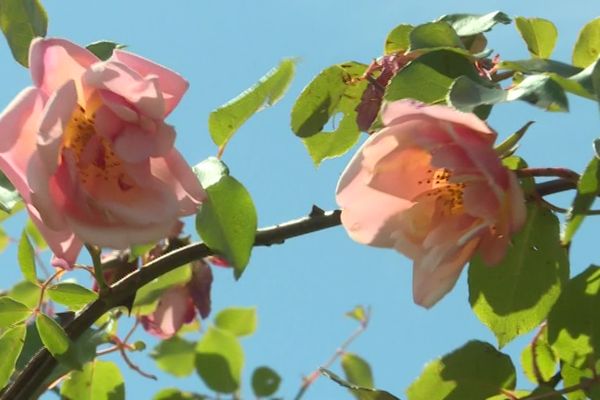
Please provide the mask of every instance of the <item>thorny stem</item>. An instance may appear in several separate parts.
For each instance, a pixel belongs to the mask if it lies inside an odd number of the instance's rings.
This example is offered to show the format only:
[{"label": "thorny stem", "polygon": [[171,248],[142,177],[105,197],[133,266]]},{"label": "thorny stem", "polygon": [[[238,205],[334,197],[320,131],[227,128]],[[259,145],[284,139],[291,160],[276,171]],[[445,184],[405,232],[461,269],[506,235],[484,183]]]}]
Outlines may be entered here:
[{"label": "thorny stem", "polygon": [[[64,328],[71,339],[75,340],[80,336],[100,317],[106,312],[116,307],[127,304],[127,299],[140,288],[154,279],[182,265],[214,254],[204,243],[192,243],[162,256],[150,262],[146,266],[128,275],[110,287],[110,295],[101,292],[99,298],[87,306],[72,320],[65,324]],[[309,216],[275,226],[262,229],[257,232],[255,246],[270,246],[276,244],[282,244],[285,240],[340,225],[340,210],[325,212],[315,208]],[[14,380],[0,393],[0,400],[28,400],[43,389],[44,383],[56,365],[56,361],[46,349],[42,348],[16,376]],[[542,196],[574,189],[577,183],[571,179],[559,178],[553,180],[536,184],[536,192]],[[102,267],[108,267],[112,263],[118,263],[117,259],[105,261]]]},{"label": "thorny stem", "polygon": [[99,292],[101,295],[109,292],[110,289],[106,282],[104,278],[102,262],[100,256],[101,251],[98,247],[87,244],[85,246],[91,256],[94,270],[94,276],[99,288]]},{"label": "thorny stem", "polygon": [[301,386],[298,392],[294,398],[294,400],[300,400],[308,389],[321,374],[321,369],[329,369],[338,358],[345,353],[346,350],[353,341],[357,338],[367,329],[370,319],[371,312],[369,307],[365,313],[364,317],[360,322],[359,326],[336,350],[326,362],[306,377],[304,378]]}]

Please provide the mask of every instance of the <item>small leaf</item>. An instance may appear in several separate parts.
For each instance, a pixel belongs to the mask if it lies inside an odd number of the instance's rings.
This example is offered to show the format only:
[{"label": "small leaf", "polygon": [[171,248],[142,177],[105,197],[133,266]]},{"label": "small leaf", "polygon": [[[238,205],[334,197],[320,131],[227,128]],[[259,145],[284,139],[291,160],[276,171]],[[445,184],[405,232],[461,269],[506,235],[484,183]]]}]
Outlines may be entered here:
[{"label": "small leaf", "polygon": [[496,146],[495,149],[500,158],[505,158],[511,155],[515,152],[518,147],[518,144],[534,121],[528,121],[521,128],[511,135],[501,143]]},{"label": "small leaf", "polygon": [[582,68],[579,68],[572,65],[553,60],[537,59],[526,59],[528,60],[502,61],[496,65],[499,70],[511,70],[530,74],[535,73],[543,73],[548,72],[557,74],[563,77],[567,78],[582,72]]},{"label": "small leaf", "polygon": [[30,241],[27,235],[25,230],[23,230],[18,246],[18,260],[20,268],[25,279],[33,283],[37,283],[36,269],[35,264],[35,253]]},{"label": "small leaf", "polygon": [[363,387],[372,388],[374,387],[374,382],[370,365],[366,360],[353,353],[344,353],[341,358],[341,365],[347,381],[355,385]]},{"label": "small leaf", "polygon": [[281,61],[277,67],[272,69],[254,85],[232,100],[212,112],[209,117],[209,128],[210,134],[215,144],[219,146],[224,146],[241,126],[246,121],[255,113],[263,109],[264,107],[271,106],[278,102],[284,94],[290,84],[295,72],[295,61],[290,59],[286,59]]},{"label": "small leaf", "polygon": [[48,316],[40,312],[36,317],[35,323],[40,339],[49,352],[58,360],[70,369],[76,369],[81,367],[81,364],[77,358],[77,354],[72,348],[72,343],[63,328],[58,323]]},{"label": "small leaf", "polygon": [[386,38],[384,49],[384,54],[387,55],[394,54],[400,52],[404,52],[409,49],[410,45],[410,33],[414,27],[411,25],[406,24],[402,24],[397,26],[392,30],[388,34]]},{"label": "small leaf", "polygon": [[265,397],[273,395],[278,389],[281,382],[281,377],[274,370],[270,368],[265,366],[261,366],[254,370],[251,378],[253,391],[256,397]]},{"label": "small leaf", "polygon": [[479,341],[471,341],[462,347],[444,356],[440,359],[428,363],[420,377],[407,389],[408,400],[452,400],[485,399],[499,393],[503,389],[511,390],[515,387],[516,372],[509,356],[498,351],[490,344]]},{"label": "small leaf", "polygon": [[61,387],[60,393],[63,400],[125,400],[125,393],[124,380],[119,368],[115,363],[106,361],[95,360],[85,364],[82,371],[75,371],[70,374],[68,378]]},{"label": "small leaf", "polygon": [[485,105],[494,105],[506,101],[507,95],[507,91],[496,87],[488,87],[475,82],[467,76],[460,76],[450,86],[446,99],[447,103],[458,110],[465,112],[473,112],[478,106]]},{"label": "small leaf", "polygon": [[241,183],[231,176],[224,176],[215,184],[206,188],[207,198],[202,205],[196,219],[196,228],[200,236],[207,246],[219,254],[223,255],[233,266],[236,279],[241,276],[249,260],[255,237],[257,225],[257,218],[255,206],[249,193]]},{"label": "small leaf", "polygon": [[46,12],[41,4],[38,0],[2,0],[0,3],[0,26],[6,38],[14,58],[18,62],[25,67],[28,67],[28,58],[30,43],[34,38],[39,36],[44,37],[46,34],[48,21]]},{"label": "small leaf", "polygon": [[497,24],[510,24],[511,20],[507,14],[499,11],[497,11],[484,14],[453,14],[445,15],[439,18],[438,21],[448,22],[459,36],[467,36],[476,35],[490,30]]},{"label": "small leaf", "polygon": [[11,239],[5,231],[0,226],[0,253],[4,251],[7,248],[11,241]]},{"label": "small leaf", "polygon": [[202,161],[192,168],[194,172],[200,181],[203,188],[207,188],[219,182],[219,180],[225,176],[229,176],[229,169],[227,165],[222,161],[215,157],[210,157]]},{"label": "small leaf", "polygon": [[566,217],[565,225],[562,237],[563,246],[569,244],[582,223],[595,200],[600,193],[600,160],[594,156],[579,179],[577,186],[577,193],[570,208]]},{"label": "small leaf", "polygon": [[363,306],[357,306],[352,309],[352,310],[347,312],[345,315],[362,323],[366,321],[367,317],[367,312]]},{"label": "small leaf", "polygon": [[33,241],[33,245],[39,250],[44,250],[48,248],[48,246],[40,232],[31,219],[28,219],[25,226],[25,231],[29,237]]},{"label": "small leaf", "polygon": [[195,363],[198,374],[210,389],[220,393],[232,393],[238,390],[240,386],[241,376],[244,360],[243,350],[237,338],[230,332],[213,327],[209,327],[205,334],[200,340],[196,348],[196,356]]},{"label": "small leaf", "polygon": [[387,87],[384,97],[387,102],[406,98],[410,98],[431,104],[436,103],[445,103],[448,91],[455,79],[464,75],[477,82],[480,78],[471,61],[463,55],[447,50],[438,50],[424,54],[409,64],[396,74]]},{"label": "small leaf", "polygon": [[26,326],[24,325],[19,325],[4,331],[0,337],[0,354],[3,354],[0,358],[0,389],[4,387],[8,382],[15,368],[16,362],[22,350],[24,344],[26,331]]},{"label": "small leaf", "polygon": [[560,111],[565,112],[569,110],[567,97],[562,87],[548,75],[539,75],[532,75],[527,77],[517,85],[509,90],[507,96],[507,101],[519,100],[523,100],[549,111]]},{"label": "small leaf", "polygon": [[108,59],[112,56],[114,50],[123,48],[126,46],[110,41],[103,40],[101,41],[97,41],[90,44],[85,47],[100,59],[104,61]]},{"label": "small leaf", "polygon": [[160,369],[168,373],[177,377],[184,377],[190,375],[194,370],[195,348],[195,344],[177,336],[175,336],[167,340],[161,341],[154,349],[150,355],[156,362]]},{"label": "small leaf", "polygon": [[187,392],[183,392],[178,389],[174,388],[167,388],[162,390],[155,394],[152,400],[207,400],[207,397],[199,394]]},{"label": "small leaf", "polygon": [[321,368],[320,372],[327,377],[338,384],[350,390],[353,395],[359,400],[399,400],[397,397],[386,391],[363,387],[358,386],[348,382],[344,380],[337,375],[327,369]]},{"label": "small leaf", "polygon": [[0,329],[3,329],[9,327],[14,324],[18,323],[28,318],[32,312],[30,308],[23,304],[7,296],[2,296],[4,297],[0,297]]},{"label": "small leaf", "polygon": [[541,206],[530,204],[527,209],[527,221],[521,231],[513,237],[512,242],[503,260],[492,268],[486,264],[478,257],[471,261],[469,268],[469,300],[474,312],[481,321],[492,330],[501,348],[517,336],[526,333],[540,324],[546,317],[559,296],[563,285],[568,278],[569,271],[567,254],[559,241],[559,221],[550,211]]},{"label": "small leaf", "polygon": [[[574,387],[583,383],[584,387],[589,387],[589,382],[595,376],[591,369],[587,368],[577,368],[566,363],[563,363],[561,367],[561,375],[563,379],[563,383],[564,387]],[[574,390],[568,394],[568,400],[588,400],[589,398],[583,390]],[[594,400],[599,397],[592,397]]]},{"label": "small leaf", "polygon": [[555,46],[558,32],[555,26],[551,21],[541,18],[532,18],[516,17],[515,20],[516,26],[521,36],[527,45],[529,51],[532,56],[545,59],[549,58]]},{"label": "small leaf", "polygon": [[463,48],[463,44],[458,35],[451,25],[446,22],[433,22],[416,26],[410,33],[410,50],[438,48],[450,47]]},{"label": "small leaf", "polygon": [[78,284],[67,282],[59,283],[51,286],[47,289],[47,293],[50,298],[57,303],[65,305],[73,309],[77,310],[82,308],[89,303],[90,303],[98,298],[98,294]]},{"label": "small leaf", "polygon": [[255,307],[243,308],[236,308],[232,307],[221,310],[215,317],[214,322],[217,327],[221,329],[226,330],[238,337],[242,336],[251,335],[256,330],[257,320],[256,309]]},{"label": "small leaf", "polygon": [[30,309],[34,309],[38,304],[40,300],[41,288],[35,284],[28,281],[23,281],[14,285],[10,290],[8,294],[11,298],[21,303],[22,303]]},{"label": "small leaf", "polygon": [[[343,155],[359,140],[360,131],[356,121],[357,115],[356,109],[367,86],[368,81],[359,79],[366,69],[366,65],[353,62],[348,62],[343,64],[334,65],[322,71],[308,86],[304,88],[293,107],[291,117],[291,124],[293,132],[302,139],[315,166],[319,165],[323,160]],[[332,126],[332,130],[325,130],[329,120]]]},{"label": "small leaf", "polygon": [[547,340],[547,329],[545,325],[541,332],[537,334],[535,338],[523,351],[521,355],[521,364],[525,375],[535,384],[541,384],[550,380],[557,370],[558,365],[558,361]]},{"label": "small leaf", "polygon": [[580,67],[584,68],[590,65],[596,61],[600,54],[600,16],[586,24],[580,32],[574,48],[572,60],[574,65]]},{"label": "small leaf", "polygon": [[600,307],[600,267],[591,266],[585,271],[568,281],[564,288],[560,297],[548,316],[547,324],[548,328],[548,341],[560,359],[576,367],[583,366],[589,358],[595,360],[600,359],[600,328],[596,312]]}]

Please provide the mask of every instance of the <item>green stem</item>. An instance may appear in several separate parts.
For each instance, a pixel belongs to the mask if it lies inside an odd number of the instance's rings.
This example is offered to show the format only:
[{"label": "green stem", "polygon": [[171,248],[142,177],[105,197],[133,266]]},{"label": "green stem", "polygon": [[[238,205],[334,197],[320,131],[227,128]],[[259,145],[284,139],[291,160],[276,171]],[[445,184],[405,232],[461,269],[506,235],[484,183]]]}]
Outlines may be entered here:
[{"label": "green stem", "polygon": [[100,255],[102,251],[97,246],[93,246],[88,244],[84,244],[89,253],[91,257],[93,265],[95,279],[98,285],[99,293],[102,297],[102,295],[109,292],[110,288],[106,282],[103,272],[103,267]]}]

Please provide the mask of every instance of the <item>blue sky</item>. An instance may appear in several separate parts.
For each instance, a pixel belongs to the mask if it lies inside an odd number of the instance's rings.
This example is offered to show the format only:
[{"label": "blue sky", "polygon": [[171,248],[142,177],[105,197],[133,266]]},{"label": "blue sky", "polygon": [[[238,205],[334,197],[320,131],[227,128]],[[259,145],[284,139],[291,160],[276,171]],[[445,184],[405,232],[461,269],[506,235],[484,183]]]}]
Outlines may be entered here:
[{"label": "blue sky", "polygon": [[[177,145],[191,165],[217,153],[206,128],[210,111],[237,95],[285,57],[298,57],[297,75],[286,97],[273,108],[263,111],[242,127],[228,147],[224,157],[232,172],[252,193],[259,215],[259,225],[265,226],[304,216],[314,203],[325,209],[335,208],[334,191],[338,177],[351,155],[327,162],[316,170],[302,144],[289,129],[289,112],[296,97],[315,74],[331,64],[352,60],[366,63],[381,54],[386,33],[400,23],[419,24],[453,12],[482,13],[500,9],[512,16],[540,16],[551,20],[558,26],[559,38],[553,58],[568,62],[579,29],[594,16],[589,1],[573,0],[567,4],[553,0],[432,2],[312,0],[205,1],[183,0],[175,2],[105,0],[101,2],[66,0],[43,0],[50,18],[49,35],[67,38],[82,45],[104,38],[127,44],[130,50],[175,69],[191,82],[190,90],[168,121],[178,127]],[[429,312],[411,303],[411,262],[395,252],[361,246],[350,241],[340,227],[269,248],[256,250],[242,279],[236,283],[228,271],[216,271],[213,289],[213,311],[232,305],[258,307],[259,323],[257,333],[243,341],[246,357],[244,381],[246,398],[250,398],[249,381],[253,367],[268,364],[284,377],[279,394],[287,398],[294,397],[303,376],[319,366],[355,328],[355,323],[342,315],[357,304],[371,305],[373,312],[371,327],[350,349],[371,362],[377,386],[403,397],[405,388],[418,376],[426,362],[456,348],[473,338],[495,343],[494,337],[475,317],[469,309],[465,273],[452,293]],[[530,130],[519,153],[533,166],[563,166],[581,170],[592,155],[591,141],[599,135],[597,105],[571,98],[571,114],[550,114],[521,103],[497,106],[488,122],[504,137],[531,120],[538,121]],[[163,387],[177,386],[185,390],[206,392],[196,375],[180,381],[161,374],[158,382],[147,380],[123,367],[128,398],[145,399]],[[28,72],[13,61],[5,44],[0,45],[0,105],[4,106],[23,88],[31,83]],[[505,59],[528,59],[528,53],[513,25],[496,27],[489,37],[490,45]],[[593,221],[587,221],[572,247],[572,271],[578,272],[596,260],[591,250]],[[323,377],[307,392],[305,399],[344,399],[350,395]],[[7,287],[19,276],[13,247],[3,254],[2,265],[6,271],[2,286]],[[148,372],[161,373],[146,354],[135,354],[132,358]],[[504,350],[517,357],[529,336],[509,344]],[[140,331],[138,338],[153,344],[151,337]],[[567,205],[570,197],[556,196],[557,201]]]}]

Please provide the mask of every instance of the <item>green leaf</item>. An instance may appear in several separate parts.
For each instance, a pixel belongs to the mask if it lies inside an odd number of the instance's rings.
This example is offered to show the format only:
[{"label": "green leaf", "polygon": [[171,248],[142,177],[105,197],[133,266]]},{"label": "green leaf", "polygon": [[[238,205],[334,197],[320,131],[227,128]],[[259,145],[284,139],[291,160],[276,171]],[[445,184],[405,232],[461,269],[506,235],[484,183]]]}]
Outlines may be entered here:
[{"label": "green leaf", "polygon": [[367,319],[367,312],[363,306],[357,306],[352,309],[352,310],[345,313],[345,315],[362,323],[366,321]]},{"label": "green leaf", "polygon": [[[563,379],[563,387],[572,387],[583,383],[586,387],[590,387],[590,380],[595,376],[591,369],[587,368],[577,368],[566,363],[563,363],[561,367],[561,375]],[[585,391],[583,389],[570,392],[567,394],[569,400],[587,400],[591,397],[587,396]],[[600,397],[592,397],[592,399],[597,399]],[[597,388],[598,384],[593,385]]]},{"label": "green leaf", "polygon": [[257,225],[257,219],[256,210],[250,195],[243,185],[232,176],[224,176],[215,184],[206,188],[207,198],[202,205],[196,219],[196,228],[200,236],[207,246],[216,252],[224,256],[233,267],[236,280],[241,276],[249,260],[255,237]]},{"label": "green leaf", "polygon": [[254,370],[251,378],[253,391],[256,397],[265,397],[273,395],[278,389],[281,382],[281,377],[277,373],[277,372],[270,368],[265,366],[261,366]]},{"label": "green leaf", "polygon": [[4,251],[7,248],[11,241],[11,239],[1,226],[0,229],[0,253]]},{"label": "green leaf", "polygon": [[214,320],[215,325],[219,328],[228,331],[238,337],[250,335],[256,330],[257,320],[256,307],[241,308],[243,307],[236,308],[232,307],[221,310],[216,316]]},{"label": "green leaf", "polygon": [[153,400],[206,400],[207,397],[199,394],[187,392],[183,392],[178,389],[174,388],[167,388],[163,389],[154,395]]},{"label": "green leaf", "polygon": [[550,380],[557,370],[558,365],[558,361],[547,340],[547,329],[545,325],[541,331],[536,335],[534,339],[523,351],[521,355],[521,364],[525,375],[535,384],[540,384]]},{"label": "green leaf", "polygon": [[8,296],[17,301],[22,303],[30,309],[33,309],[39,304],[41,291],[40,287],[28,281],[23,281],[14,285],[8,292]]},{"label": "green leaf", "polygon": [[134,308],[143,307],[142,313],[149,313],[155,310],[153,306],[163,292],[173,286],[187,283],[191,277],[191,269],[189,264],[175,269],[153,280],[149,283],[145,285],[137,291],[134,303]]},{"label": "green leaf", "polygon": [[333,372],[323,368],[320,368],[320,373],[327,377],[341,386],[346,388],[350,390],[353,395],[359,400],[400,400],[395,396],[386,391],[363,387],[358,386],[344,380],[337,375],[333,373]]},{"label": "green leaf", "polygon": [[217,183],[222,178],[225,176],[229,176],[229,169],[226,164],[222,161],[215,157],[210,157],[202,161],[192,168],[204,188],[207,188]]},{"label": "green leaf", "polygon": [[374,387],[374,383],[371,368],[368,362],[356,354],[352,353],[344,353],[341,358],[341,365],[347,381],[355,385],[363,387],[372,388]]},{"label": "green leaf", "polygon": [[37,283],[36,269],[35,264],[35,253],[30,241],[27,235],[25,230],[23,230],[18,246],[18,255],[17,255],[20,268],[23,275],[26,280],[33,283]]},{"label": "green leaf", "polygon": [[3,354],[0,358],[0,389],[6,385],[15,369],[16,363],[24,344],[26,331],[26,326],[22,324],[4,331],[0,337],[0,354]]},{"label": "green leaf", "polygon": [[241,126],[245,122],[254,114],[266,107],[271,106],[278,102],[284,94],[290,84],[295,72],[295,62],[291,59],[283,59],[277,67],[272,69],[265,75],[254,85],[232,100],[212,112],[209,117],[209,128],[210,134],[215,144],[219,146],[224,146]]},{"label": "green leaf", "polygon": [[177,336],[175,336],[167,340],[161,341],[154,349],[150,355],[156,362],[160,369],[172,375],[179,377],[184,377],[190,375],[194,370],[195,348],[195,344]]},{"label": "green leaf", "polygon": [[517,336],[526,333],[540,324],[545,318],[560,294],[562,287],[568,278],[569,270],[567,254],[559,241],[559,222],[555,215],[545,208],[532,203],[527,207],[527,221],[521,231],[514,236],[504,259],[497,265],[490,267],[477,257],[471,261],[468,274],[469,290],[469,300],[474,312],[483,323],[490,328],[498,340],[500,348]]},{"label": "green leaf", "polygon": [[[342,64],[334,65],[322,71],[308,86],[304,88],[293,107],[291,115],[291,124],[293,132],[302,139],[316,167],[325,159],[343,155],[357,142],[360,134],[356,121],[357,114],[355,110],[368,83],[366,80],[352,80],[360,77],[366,69],[366,65],[353,62],[349,62]],[[325,126],[330,120],[333,127],[331,131],[325,130]]]},{"label": "green leaf", "polygon": [[95,360],[86,364],[81,371],[76,371],[72,372],[62,386],[60,391],[61,399],[68,400],[125,400],[125,393],[124,380],[119,368],[115,363],[106,361]]},{"label": "green leaf", "polygon": [[555,26],[551,21],[541,18],[534,18],[516,17],[515,19],[516,27],[526,44],[531,55],[535,57],[544,59],[549,58],[555,46],[558,32]]},{"label": "green leaf", "polygon": [[484,399],[499,393],[503,389],[511,390],[515,387],[516,372],[509,356],[498,351],[490,344],[479,341],[471,341],[462,347],[444,356],[440,359],[428,363],[420,377],[407,389],[408,400],[451,400]]},{"label": "green leaf", "polygon": [[453,107],[464,112],[472,112],[478,107],[482,105],[494,105],[506,101],[508,91],[499,88],[484,86],[474,81],[466,76],[460,76],[452,83],[447,94],[446,102]]},{"label": "green leaf", "polygon": [[35,323],[40,339],[49,352],[59,361],[70,369],[77,369],[81,367],[81,364],[77,358],[77,354],[72,345],[71,341],[62,327],[58,323],[48,316],[40,312],[36,317]]},{"label": "green leaf", "polygon": [[409,49],[410,45],[410,33],[414,27],[408,24],[402,24],[397,26],[392,30],[388,34],[385,41],[384,52],[385,55],[396,54],[394,53],[404,52]]},{"label": "green leaf", "polygon": [[547,320],[548,332],[548,340],[553,349],[560,359],[574,366],[583,366],[590,358],[594,360],[600,359],[600,326],[596,311],[600,308],[600,267],[591,266],[583,272],[570,280],[564,287],[561,295],[549,315]]},{"label": "green leaf", "polygon": [[48,21],[46,12],[41,4],[38,0],[2,0],[0,3],[0,26],[6,38],[14,58],[18,62],[25,67],[28,67],[28,58],[30,43],[36,37],[46,35]]},{"label": "green leaf", "polygon": [[422,49],[440,48],[449,47],[463,48],[464,47],[458,35],[451,25],[446,22],[433,22],[416,26],[412,30],[409,35],[411,51]]},{"label": "green leaf", "polygon": [[548,111],[560,111],[565,112],[569,110],[567,97],[561,85],[547,75],[541,74],[528,76],[521,82],[509,90],[506,101],[523,100]]},{"label": "green leaf", "polygon": [[563,77],[567,78],[582,72],[582,69],[569,64],[553,60],[539,59],[530,59],[526,60],[502,61],[496,65],[499,70],[511,70],[529,74],[534,73],[543,73],[548,72],[557,74]]},{"label": "green leaf", "polygon": [[596,61],[600,54],[600,17],[598,17],[586,24],[580,32],[574,48],[572,59],[574,65],[580,67],[584,68],[590,65]]},{"label": "green leaf", "polygon": [[90,303],[94,301],[98,298],[98,294],[76,283],[65,282],[63,283],[59,283],[51,286],[47,289],[47,293],[50,298],[57,303],[65,305],[72,309],[78,310]]},{"label": "green leaf", "polygon": [[480,79],[471,61],[463,55],[447,50],[437,50],[425,54],[413,61],[396,74],[387,87],[384,97],[387,102],[406,98],[410,98],[431,104],[436,103],[445,103],[447,93],[453,82],[457,78],[464,75],[469,77],[476,81]]},{"label": "green leaf", "polygon": [[25,226],[25,231],[29,237],[33,241],[33,245],[39,250],[44,250],[48,248],[48,246],[40,232],[31,219],[28,219]]},{"label": "green leaf", "polygon": [[196,350],[196,356],[195,363],[198,374],[210,389],[220,393],[232,393],[238,390],[240,386],[241,376],[244,360],[243,350],[237,338],[230,332],[213,327],[209,327],[205,334],[198,343]]},{"label": "green leaf", "polygon": [[576,232],[585,218],[587,213],[600,193],[600,160],[594,156],[579,179],[577,186],[577,193],[570,208],[566,217],[566,221],[562,235],[562,241],[563,245],[568,245]]},{"label": "green leaf", "polygon": [[485,14],[453,14],[445,15],[439,18],[438,21],[443,21],[449,24],[456,32],[460,36],[467,36],[476,35],[490,30],[497,24],[510,24],[511,20],[507,14],[499,11],[496,11]]},{"label": "green leaf", "polygon": [[[11,183],[8,179],[4,173],[0,172],[0,210],[6,213],[10,214],[17,211],[22,208],[22,201],[20,196],[18,192]],[[4,6],[0,3],[0,8]],[[0,19],[2,18],[0,15]]]},{"label": "green leaf", "polygon": [[111,41],[101,40],[103,41],[97,41],[89,44],[85,47],[103,61],[109,59],[112,55],[114,50],[124,48],[125,46],[121,44]]},{"label": "green leaf", "polygon": [[503,159],[511,155],[515,152],[518,147],[518,144],[534,121],[529,121],[518,130],[507,138],[501,143],[495,146],[495,150],[499,157]]},{"label": "green leaf", "polygon": [[9,327],[14,324],[18,323],[28,318],[32,311],[29,307],[7,296],[2,296],[4,297],[0,297],[0,329],[3,329]]}]

